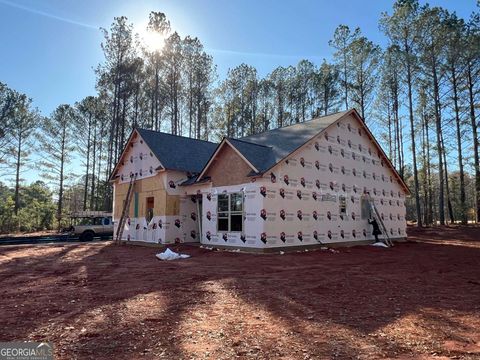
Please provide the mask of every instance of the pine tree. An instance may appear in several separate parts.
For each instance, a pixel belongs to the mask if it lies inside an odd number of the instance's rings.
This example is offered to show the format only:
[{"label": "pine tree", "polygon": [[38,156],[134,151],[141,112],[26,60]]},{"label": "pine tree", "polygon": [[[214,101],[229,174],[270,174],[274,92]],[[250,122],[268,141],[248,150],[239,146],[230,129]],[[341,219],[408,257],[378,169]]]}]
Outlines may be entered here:
[{"label": "pine tree", "polygon": [[351,43],[359,37],[361,29],[357,28],[352,32],[347,25],[339,25],[334,32],[333,39],[329,41],[329,45],[336,49],[334,56],[336,62],[341,72],[344,101],[345,105],[345,110],[349,110],[349,87],[350,77],[349,64],[351,60]]},{"label": "pine tree", "polygon": [[[165,105],[164,98],[164,86],[162,76],[162,68],[163,64],[162,53],[160,46],[153,49],[145,48],[144,51],[147,67],[147,72],[150,76],[151,88],[150,96],[151,106],[151,128],[157,130],[161,130],[161,117],[163,109]],[[169,33],[171,28],[170,23],[167,19],[165,14],[161,12],[151,12],[149,15],[149,20],[147,30],[157,35],[158,42],[161,38],[165,38]]]},{"label": "pine tree", "polygon": [[463,224],[467,224],[467,214],[465,184],[465,176],[463,156],[461,120],[460,99],[459,89],[461,88],[461,77],[463,53],[466,47],[464,35],[465,25],[463,20],[457,18],[456,14],[448,14],[445,21],[447,46],[446,49],[446,70],[451,86],[451,100],[453,104],[456,132],[457,152],[459,171],[460,213],[460,217]]},{"label": "pine tree", "polygon": [[336,111],[339,104],[339,97],[340,93],[338,84],[340,75],[338,69],[334,65],[327,63],[325,59],[324,59],[317,72],[316,80],[314,85],[318,111],[317,110],[317,115],[324,114],[322,115],[327,115]]},{"label": "pine tree", "polygon": [[9,146],[7,163],[14,171],[15,176],[14,209],[14,214],[17,215],[20,207],[20,187],[22,180],[21,175],[23,171],[32,167],[29,158],[33,149],[34,145],[33,139],[36,131],[39,118],[38,111],[31,108],[31,100],[24,95],[18,97],[14,111],[12,115],[12,120],[10,126],[11,145]]},{"label": "pine tree", "polygon": [[0,165],[3,165],[8,154],[8,148],[12,140],[10,135],[14,114],[19,102],[21,99],[21,95],[15,91],[11,89],[5,84],[0,82]]},{"label": "pine tree", "polygon": [[65,181],[71,178],[72,174],[67,171],[67,167],[70,163],[73,156],[74,147],[73,136],[73,124],[75,121],[75,111],[70,105],[59,105],[51,116],[43,119],[41,126],[41,132],[39,138],[40,149],[43,154],[42,160],[39,161],[39,167],[42,177],[54,185],[57,189],[57,214],[56,214],[59,229],[63,215],[63,203],[64,197]]},{"label": "pine tree", "polygon": [[349,44],[348,49],[350,54],[349,71],[351,75],[350,82],[350,94],[352,101],[358,109],[363,120],[366,121],[366,112],[374,92],[376,82],[377,72],[381,51],[379,46],[374,44],[364,36],[359,36]]},{"label": "pine tree", "polygon": [[468,101],[468,111],[471,125],[472,133],[474,160],[475,184],[475,192],[476,202],[475,206],[476,214],[476,221],[480,223],[480,148],[478,130],[476,108],[477,100],[476,95],[478,92],[480,80],[480,13],[475,13],[467,24],[465,60],[466,64],[465,68],[465,72]]},{"label": "pine tree", "polygon": [[408,107],[410,127],[412,156],[414,179],[415,204],[416,210],[417,226],[422,227],[419,187],[416,153],[415,124],[414,118],[413,91],[415,70],[417,59],[415,54],[418,41],[419,32],[418,25],[418,13],[419,5],[417,0],[397,0],[394,4],[394,12],[391,16],[385,13],[383,14],[380,22],[381,28],[388,37],[391,43],[400,49],[402,66],[404,67],[405,75],[405,82],[407,87]]},{"label": "pine tree", "polygon": [[444,73],[442,65],[444,60],[444,39],[445,31],[443,20],[443,11],[438,8],[432,8],[425,6],[421,11],[419,21],[419,25],[422,29],[422,34],[419,40],[420,45],[419,49],[422,68],[422,74],[425,78],[424,83],[428,85],[433,96],[437,144],[436,148],[438,156],[439,198],[438,202],[439,220],[441,225],[445,225],[445,177],[444,170],[445,166],[444,161],[442,139],[442,106],[440,96],[440,85]]}]

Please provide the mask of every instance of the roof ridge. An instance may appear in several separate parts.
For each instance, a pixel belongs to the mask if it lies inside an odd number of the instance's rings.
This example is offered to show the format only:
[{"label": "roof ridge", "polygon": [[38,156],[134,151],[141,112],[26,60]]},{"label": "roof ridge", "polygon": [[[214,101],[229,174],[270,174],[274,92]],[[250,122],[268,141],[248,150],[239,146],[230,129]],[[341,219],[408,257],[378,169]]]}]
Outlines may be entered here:
[{"label": "roof ridge", "polygon": [[153,130],[149,129],[141,128],[142,127],[137,127],[136,129],[141,131],[145,131],[152,132],[158,134],[167,135],[173,137],[182,138],[195,141],[207,143],[217,145],[219,144],[217,143],[206,140],[198,139],[180,135],[171,134],[166,132]]},{"label": "roof ridge", "polygon": [[253,145],[263,147],[268,149],[272,149],[272,146],[269,146],[256,143],[249,141],[239,139],[235,138],[225,138],[228,140],[232,140],[237,141],[251,145]]},{"label": "roof ridge", "polygon": [[331,116],[342,113],[346,113],[352,110],[353,109],[347,109],[349,110],[339,111],[327,115],[319,116],[318,116],[305,121],[292,124],[272,129],[259,133],[246,136],[242,138],[242,139],[254,136],[256,136],[270,132],[294,126],[300,125],[324,118],[330,116]]}]

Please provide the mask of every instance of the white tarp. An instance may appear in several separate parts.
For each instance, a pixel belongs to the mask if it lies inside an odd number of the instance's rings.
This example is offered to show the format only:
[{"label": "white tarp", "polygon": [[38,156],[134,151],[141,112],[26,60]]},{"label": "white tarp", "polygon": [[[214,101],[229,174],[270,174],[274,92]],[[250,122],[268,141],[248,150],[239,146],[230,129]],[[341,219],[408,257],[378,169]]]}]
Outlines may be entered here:
[{"label": "white tarp", "polygon": [[382,242],[377,242],[370,245],[378,247],[383,247],[388,248],[389,246]]},{"label": "white tarp", "polygon": [[189,258],[190,256],[191,255],[183,254],[179,254],[173,251],[171,251],[168,247],[164,252],[156,254],[156,257],[161,260],[173,260]]}]

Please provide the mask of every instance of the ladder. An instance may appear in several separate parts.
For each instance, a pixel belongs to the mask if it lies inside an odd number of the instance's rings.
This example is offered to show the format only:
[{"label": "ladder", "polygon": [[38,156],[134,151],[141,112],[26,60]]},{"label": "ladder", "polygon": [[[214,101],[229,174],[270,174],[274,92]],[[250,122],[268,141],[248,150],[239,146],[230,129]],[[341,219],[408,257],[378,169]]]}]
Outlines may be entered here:
[{"label": "ladder", "polygon": [[128,214],[132,198],[134,186],[135,185],[136,175],[132,175],[130,181],[126,196],[125,202],[122,211],[121,215],[117,229],[116,243],[120,243],[122,238],[123,233],[128,216]]},{"label": "ladder", "polygon": [[388,232],[375,204],[373,198],[369,201],[371,213],[373,217],[377,222],[379,225],[383,235],[383,242],[388,246],[393,246],[393,243],[389,237]]}]

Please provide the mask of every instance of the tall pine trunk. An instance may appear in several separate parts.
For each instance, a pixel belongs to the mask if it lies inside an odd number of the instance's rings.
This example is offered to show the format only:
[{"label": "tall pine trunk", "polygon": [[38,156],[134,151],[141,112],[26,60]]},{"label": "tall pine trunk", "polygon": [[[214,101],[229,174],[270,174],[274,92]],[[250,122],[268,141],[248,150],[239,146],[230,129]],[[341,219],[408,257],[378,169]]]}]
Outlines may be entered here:
[{"label": "tall pine trunk", "polygon": [[92,159],[92,173],[90,195],[90,209],[92,210],[96,210],[95,207],[95,176],[97,149],[96,144],[97,146],[97,126],[96,119],[93,126],[94,128],[93,140]]},{"label": "tall pine trunk", "polygon": [[154,101],[154,108],[155,126],[155,130],[160,130],[160,124],[159,126],[160,121],[159,112],[159,94],[160,90],[159,85],[160,85],[159,74],[159,70],[157,64],[155,67],[155,80]]},{"label": "tall pine trunk", "polygon": [[[99,193],[100,184],[102,173],[102,151],[106,151],[104,149],[102,138],[99,143],[99,149],[98,151],[99,155],[98,160],[97,175],[97,179],[95,197],[95,210],[100,210],[99,197],[98,191]],[[102,127],[100,131],[100,135],[104,132],[104,128]]]},{"label": "tall pine trunk", "polygon": [[425,120],[425,128],[426,140],[427,148],[426,146],[427,158],[427,170],[428,194],[429,192],[428,199],[429,199],[428,204],[428,212],[429,224],[433,223],[434,218],[433,213],[434,215],[433,193],[432,185],[431,168],[431,161],[430,148],[429,123],[427,117]]},{"label": "tall pine trunk", "polygon": [[408,95],[409,113],[410,127],[412,147],[412,154],[414,177],[415,197],[415,201],[417,220],[417,226],[420,227],[422,226],[421,212],[420,204],[419,187],[416,153],[415,130],[414,123],[413,110],[412,87],[412,73],[410,55],[409,46],[405,43],[406,54],[407,60],[407,77]]},{"label": "tall pine trunk", "polygon": [[398,168],[399,173],[402,179],[404,179],[403,158],[403,145],[401,141],[401,131],[400,124],[399,120],[398,107],[396,107],[394,113],[394,117],[395,139],[395,149],[397,158]]},{"label": "tall pine trunk", "polygon": [[20,184],[20,175],[21,161],[22,141],[23,136],[22,129],[19,129],[18,136],[16,163],[16,171],[15,184],[14,205],[14,214],[18,216],[18,212],[20,205],[20,198],[19,194]]},{"label": "tall pine trunk", "polygon": [[455,224],[455,219],[453,211],[453,208],[450,195],[448,176],[448,167],[446,159],[446,154],[443,136],[443,132],[441,135],[442,149],[443,159],[444,165],[445,187],[445,193],[447,201],[447,207],[451,224]]},{"label": "tall pine trunk", "polygon": [[88,180],[90,162],[91,132],[91,127],[92,115],[93,114],[89,113],[88,127],[87,138],[88,136],[87,143],[87,150],[86,169],[85,178],[84,189],[83,208],[84,212],[87,208],[88,188],[89,178]]},{"label": "tall pine trunk", "polygon": [[201,132],[202,110],[200,94],[197,93],[196,96],[196,137],[197,139],[201,139]]},{"label": "tall pine trunk", "polygon": [[395,165],[395,158],[393,157],[392,138],[392,121],[391,117],[390,104],[388,104],[387,108],[388,108],[387,112],[388,126],[388,148],[389,158],[394,161],[393,162]]},{"label": "tall pine trunk", "polygon": [[58,202],[57,211],[58,229],[61,230],[61,225],[63,205],[63,198],[64,186],[63,188],[64,180],[64,166],[65,162],[66,130],[66,126],[67,125],[63,124],[62,132],[61,147],[60,162],[59,185],[59,189]]},{"label": "tall pine trunk", "polygon": [[467,211],[466,204],[465,181],[462,148],[461,136],[460,117],[460,112],[459,108],[458,99],[457,77],[456,70],[454,64],[451,67],[452,82],[454,107],[456,128],[457,144],[457,148],[459,169],[460,191],[461,218],[462,224],[467,224]]},{"label": "tall pine trunk", "polygon": [[348,66],[348,62],[346,50],[347,46],[346,42],[344,45],[343,62],[344,83],[345,99],[345,110],[348,110],[348,70],[347,72]]},{"label": "tall pine trunk", "polygon": [[474,89],[474,85],[472,75],[472,65],[470,62],[467,67],[467,85],[469,96],[469,109],[472,131],[474,154],[475,183],[476,207],[476,221],[480,223],[480,172],[479,149],[479,141],[478,137],[475,110]]},{"label": "tall pine trunk", "polygon": [[423,167],[422,171],[423,175],[423,181],[424,203],[424,225],[430,225],[428,208],[429,200],[428,179],[427,166],[428,168],[427,161],[428,161],[427,157],[427,153],[426,149],[428,145],[426,131],[427,131],[426,122],[426,118],[425,113],[422,107],[422,147]]},{"label": "tall pine trunk", "polygon": [[442,151],[442,129],[440,109],[439,96],[439,87],[437,75],[437,70],[435,61],[433,61],[432,66],[433,82],[434,98],[435,118],[437,137],[438,168],[439,188],[439,199],[438,206],[439,220],[441,225],[445,225],[444,198],[444,171]]}]

